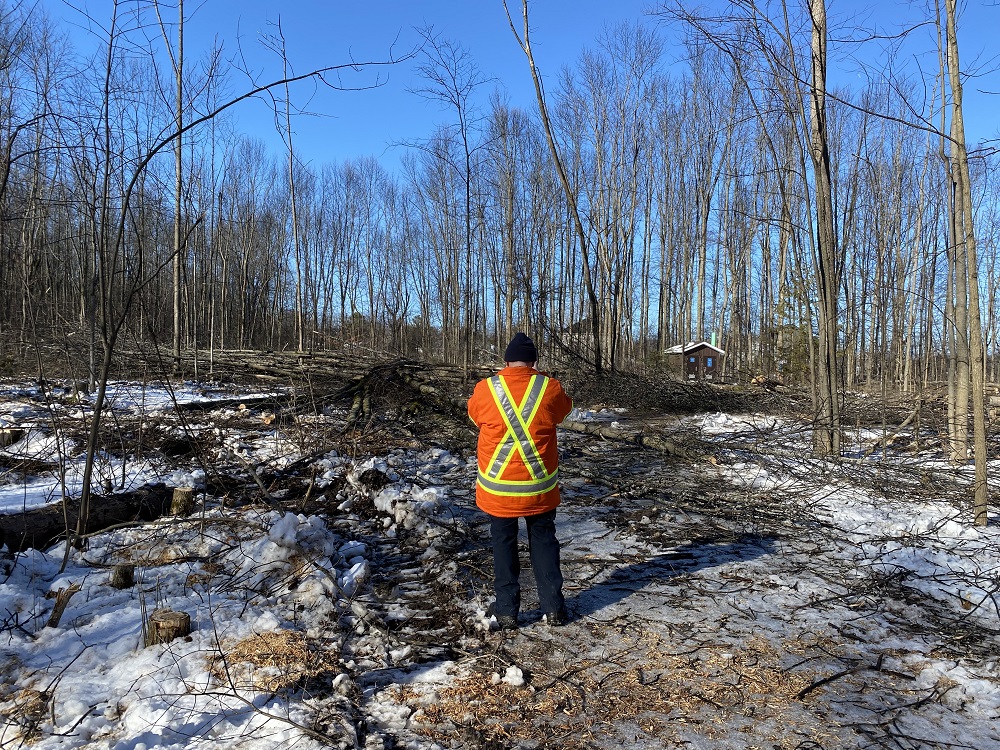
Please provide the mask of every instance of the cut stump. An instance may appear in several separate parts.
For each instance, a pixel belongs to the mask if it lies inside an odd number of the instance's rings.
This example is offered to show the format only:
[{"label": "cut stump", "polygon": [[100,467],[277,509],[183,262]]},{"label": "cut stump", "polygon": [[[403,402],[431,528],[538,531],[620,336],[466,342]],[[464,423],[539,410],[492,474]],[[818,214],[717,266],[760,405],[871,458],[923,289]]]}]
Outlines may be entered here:
[{"label": "cut stump", "polygon": [[194,489],[190,487],[177,487],[173,489],[171,507],[171,515],[178,516],[190,516],[194,508]]},{"label": "cut stump", "polygon": [[4,448],[12,445],[20,441],[24,435],[24,430],[17,428],[0,428],[0,448]]},{"label": "cut stump", "polygon": [[58,626],[63,614],[73,595],[81,590],[81,585],[78,583],[74,583],[67,588],[58,590],[55,594],[55,604],[46,626],[54,628]]},{"label": "cut stump", "polygon": [[146,646],[169,642],[175,639],[189,635],[191,631],[191,619],[189,614],[166,609],[157,609],[152,612],[148,619],[146,631]]},{"label": "cut stump", "polygon": [[132,564],[118,564],[113,567],[109,582],[110,586],[116,589],[121,590],[132,588],[135,583],[135,579],[134,572],[136,567]]}]

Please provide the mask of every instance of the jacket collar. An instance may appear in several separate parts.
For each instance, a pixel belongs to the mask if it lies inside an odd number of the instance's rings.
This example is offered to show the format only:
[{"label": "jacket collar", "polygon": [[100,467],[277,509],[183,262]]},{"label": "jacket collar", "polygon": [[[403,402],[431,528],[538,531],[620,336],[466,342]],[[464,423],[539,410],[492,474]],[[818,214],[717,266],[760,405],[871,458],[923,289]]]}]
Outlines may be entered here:
[{"label": "jacket collar", "polygon": [[512,367],[506,366],[499,371],[499,374],[505,377],[529,377],[533,375],[540,374],[536,368],[530,367]]}]

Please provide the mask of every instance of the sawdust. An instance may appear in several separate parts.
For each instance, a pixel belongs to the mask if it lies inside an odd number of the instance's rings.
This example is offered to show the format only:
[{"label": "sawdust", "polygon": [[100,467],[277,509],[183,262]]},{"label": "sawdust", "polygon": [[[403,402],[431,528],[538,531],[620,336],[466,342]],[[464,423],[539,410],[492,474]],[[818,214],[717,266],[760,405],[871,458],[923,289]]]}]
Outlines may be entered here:
[{"label": "sawdust", "polygon": [[240,641],[223,654],[215,657],[210,668],[214,676],[222,683],[227,683],[238,689],[272,693],[301,686],[306,680],[332,671],[336,666],[335,661],[331,661],[324,650],[313,645],[299,632],[288,630],[281,630],[253,635]]}]

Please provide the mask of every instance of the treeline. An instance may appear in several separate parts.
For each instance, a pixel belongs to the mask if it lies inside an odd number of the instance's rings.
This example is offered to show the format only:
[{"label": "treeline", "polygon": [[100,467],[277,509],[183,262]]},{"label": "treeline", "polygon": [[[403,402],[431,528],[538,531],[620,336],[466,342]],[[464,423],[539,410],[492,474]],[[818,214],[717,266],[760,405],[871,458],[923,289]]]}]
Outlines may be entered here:
[{"label": "treeline", "polygon": [[[441,127],[411,144],[398,174],[369,157],[309,166],[296,159],[292,123],[286,155],[270,153],[261,141],[231,131],[224,115],[205,117],[232,99],[236,84],[215,53],[183,67],[165,57],[165,41],[147,32],[158,16],[150,3],[119,16],[92,59],[81,59],[36,7],[0,5],[0,361],[18,361],[41,347],[59,351],[76,367],[88,351],[92,369],[119,336],[201,349],[361,349],[462,363],[495,360],[513,330],[533,331],[547,355],[617,370],[656,367],[670,345],[716,337],[732,377],[765,374],[807,380],[815,355],[817,278],[811,239],[814,213],[805,119],[788,110],[795,72],[734,57],[709,38],[692,35],[678,48],[641,21],[606,31],[573,65],[548,75],[548,109],[586,233],[586,257],[535,111],[520,110],[494,91],[463,46],[427,32],[417,62],[425,85],[419,93],[444,103]],[[921,83],[898,80],[886,78],[859,90],[836,90],[829,100],[828,132],[840,272],[839,346],[844,384],[883,382],[905,386],[945,378],[954,291],[948,264],[950,179],[944,138],[927,125],[939,118],[940,96],[913,107]],[[972,151],[986,351],[999,334],[995,158]],[[796,29],[808,55],[808,18],[799,15]],[[171,137],[180,122],[185,129],[178,163]]]}]

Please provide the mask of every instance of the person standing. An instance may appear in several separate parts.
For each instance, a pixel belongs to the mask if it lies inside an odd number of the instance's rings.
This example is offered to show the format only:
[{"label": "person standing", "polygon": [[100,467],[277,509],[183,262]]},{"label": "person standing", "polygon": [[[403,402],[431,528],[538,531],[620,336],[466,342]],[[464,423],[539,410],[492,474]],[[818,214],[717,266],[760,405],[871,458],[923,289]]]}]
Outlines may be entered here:
[{"label": "person standing", "polygon": [[572,401],[557,380],[537,371],[537,347],[526,334],[518,332],[506,348],[504,358],[506,366],[497,374],[478,382],[468,404],[468,414],[478,428],[476,500],[478,507],[490,516],[493,553],[495,602],[493,612],[502,630],[517,628],[520,605],[520,564],[517,545],[519,518],[525,518],[529,544],[529,553],[544,619],[550,625],[563,625],[568,618],[562,591],[563,579],[560,567],[559,546],[555,531],[555,512],[559,504],[557,426],[573,409]]}]

